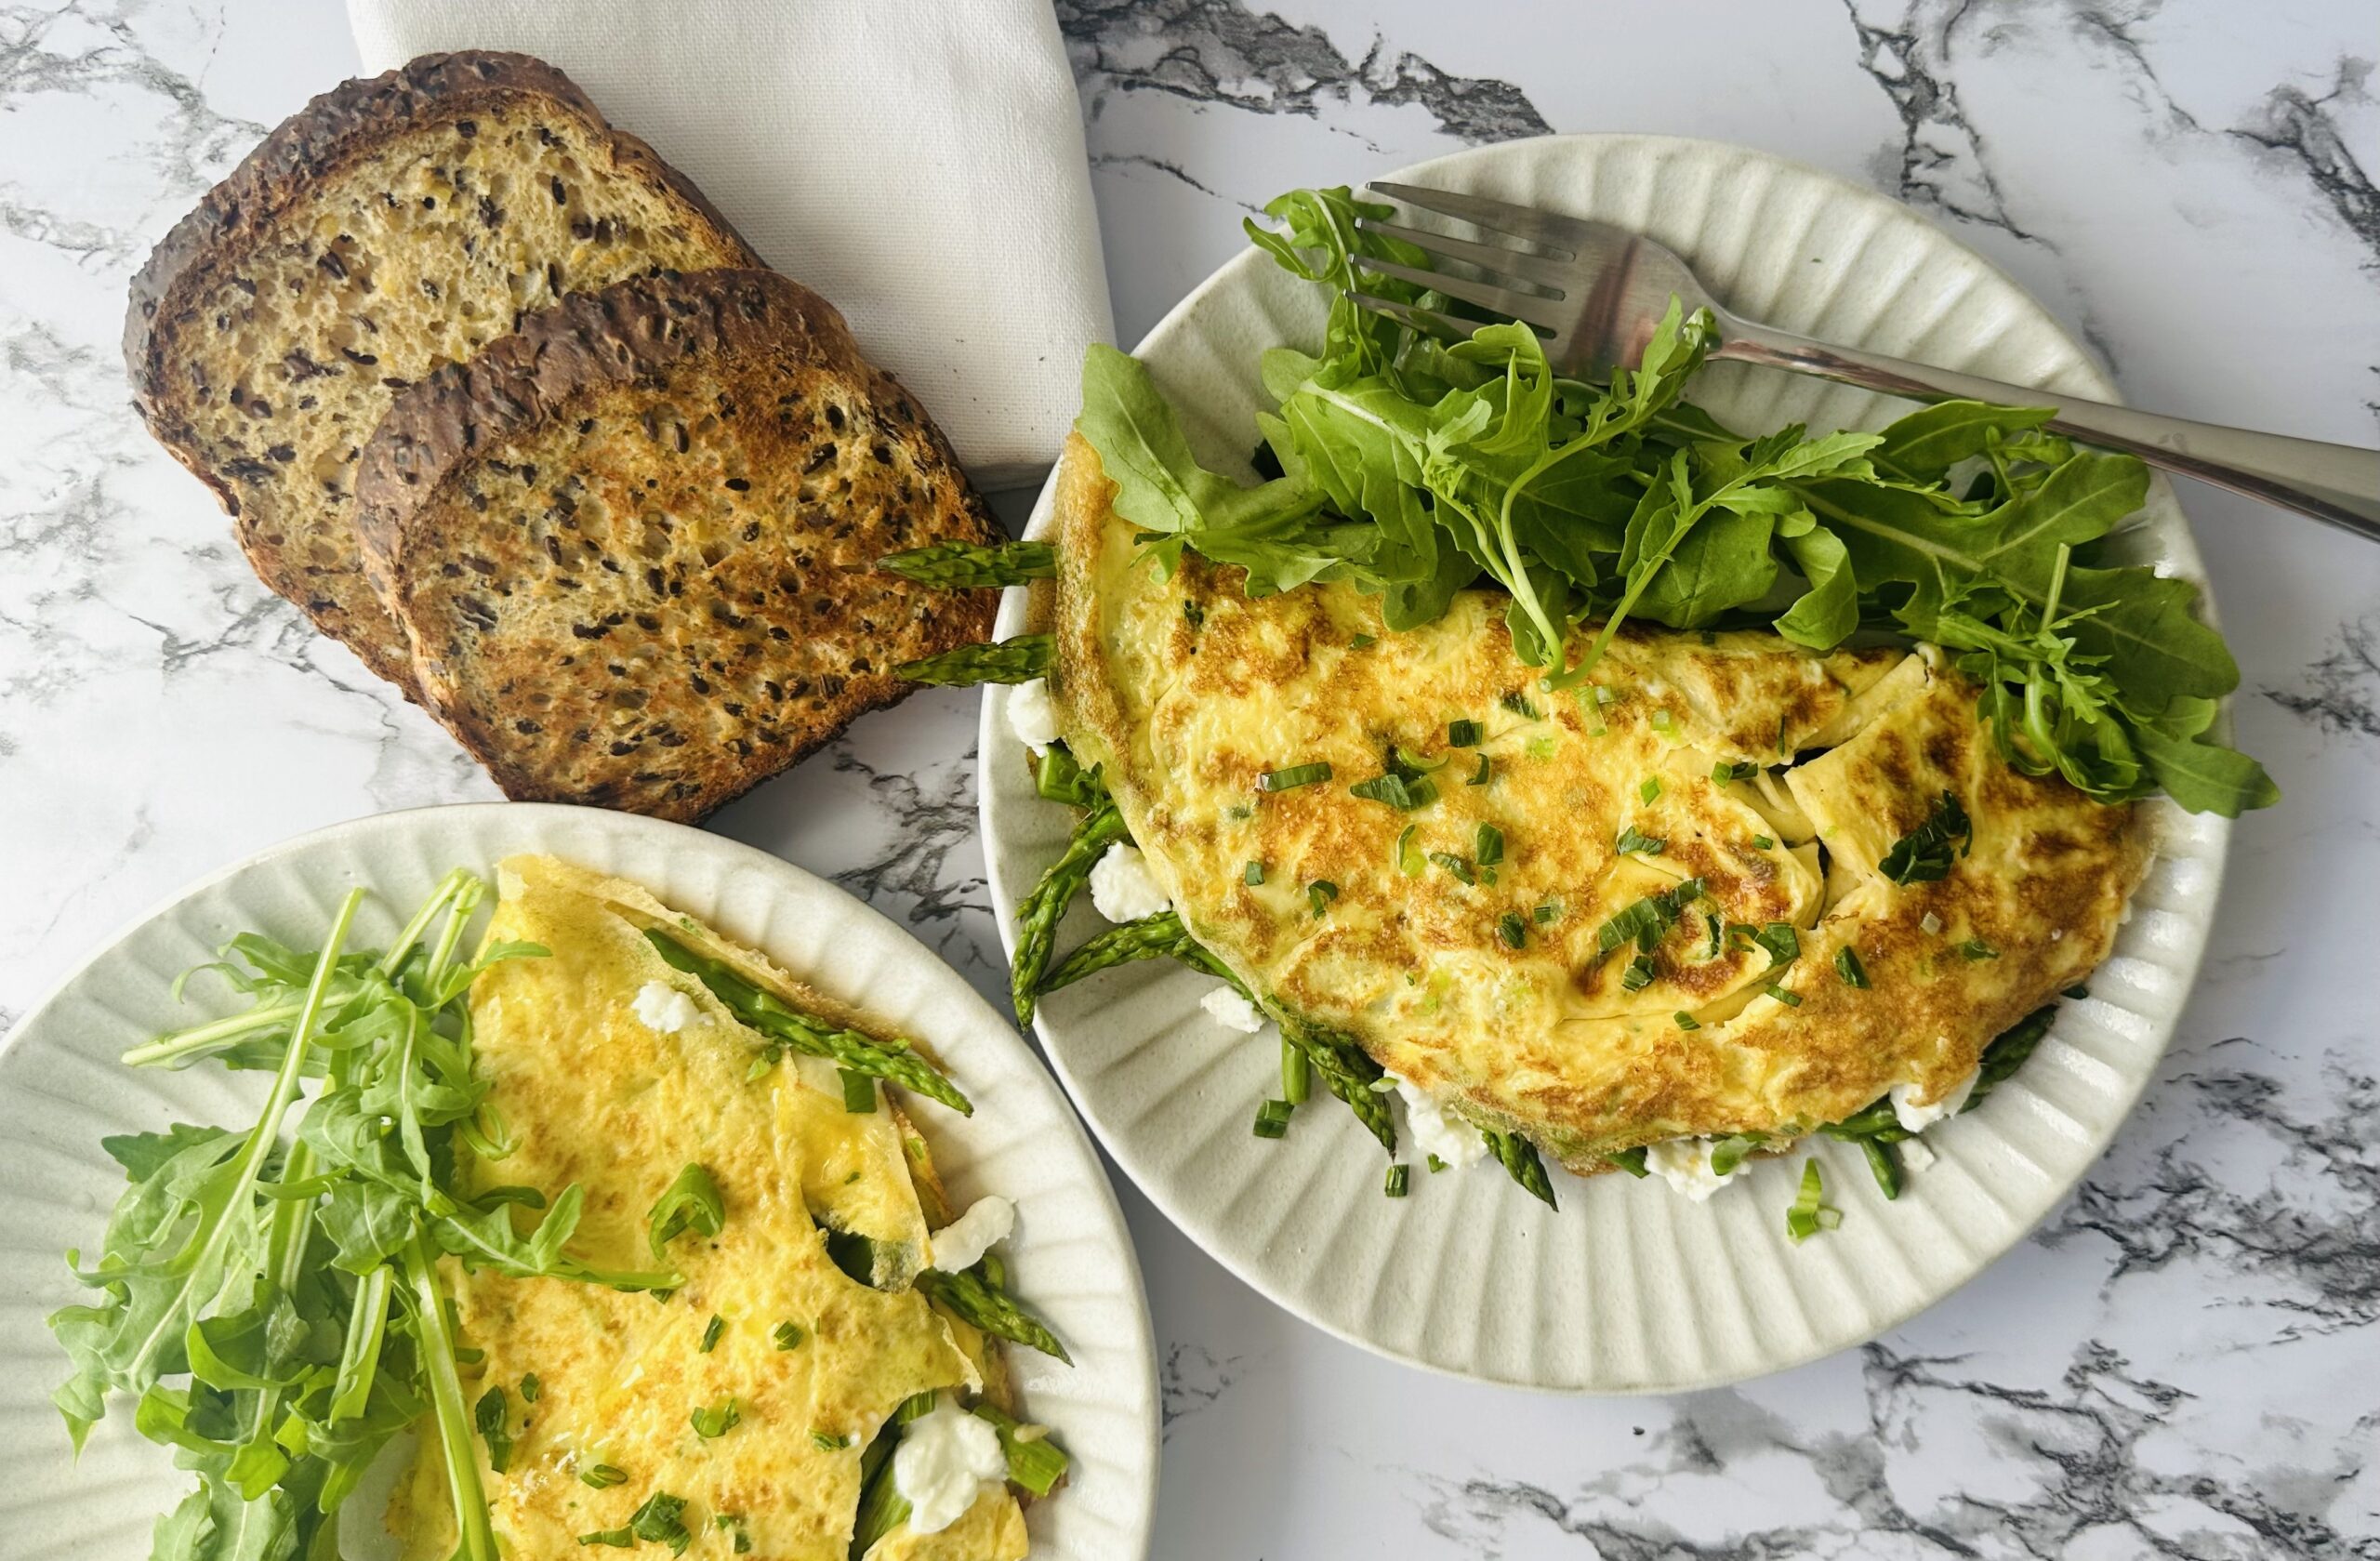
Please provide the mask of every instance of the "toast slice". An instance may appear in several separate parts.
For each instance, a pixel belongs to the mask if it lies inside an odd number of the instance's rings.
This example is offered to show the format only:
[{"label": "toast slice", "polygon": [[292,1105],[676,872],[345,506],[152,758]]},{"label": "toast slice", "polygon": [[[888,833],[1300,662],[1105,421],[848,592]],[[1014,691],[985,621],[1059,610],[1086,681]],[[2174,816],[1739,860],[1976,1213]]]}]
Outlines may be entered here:
[{"label": "toast slice", "polygon": [[840,315],[817,295],[768,271],[725,270],[634,280],[540,311],[469,363],[444,367],[397,398],[361,458],[362,540],[373,585],[409,635],[421,697],[514,798],[585,802],[691,822],[802,757],[862,712],[910,693],[892,667],[988,636],[997,592],[933,590],[872,568],[884,553],[944,540],[997,541],[997,526],[924,411],[891,377],[862,360]]},{"label": "toast slice", "polygon": [[412,382],[510,332],[522,315],[562,296],[660,270],[759,265],[748,245],[694,188],[635,137],[613,129],[566,75],[517,53],[428,55],[387,74],[335,87],[279,126],[158,245],[132,284],[125,349],[136,403],[155,436],[218,495],[257,574],[382,676],[411,689],[406,642],[363,579],[354,535],[354,460],[391,400]]}]

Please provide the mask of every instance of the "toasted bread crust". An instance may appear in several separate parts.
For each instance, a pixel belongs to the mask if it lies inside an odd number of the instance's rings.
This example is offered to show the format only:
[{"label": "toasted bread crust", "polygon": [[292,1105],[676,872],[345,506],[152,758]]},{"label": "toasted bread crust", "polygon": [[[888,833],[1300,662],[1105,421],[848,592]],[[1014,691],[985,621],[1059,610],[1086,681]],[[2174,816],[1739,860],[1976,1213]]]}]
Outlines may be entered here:
[{"label": "toasted bread crust", "polygon": [[272,234],[276,224],[306,198],[310,186],[407,129],[530,98],[548,112],[569,115],[613,152],[612,175],[666,190],[698,214],[739,265],[762,264],[723,214],[640,138],[612,127],[585,94],[562,71],[524,54],[486,51],[426,55],[374,78],[348,81],[316,98],[275,129],[160,241],[131,283],[123,344],[135,404],[156,439],[211,490],[234,521],[243,549],[263,582],[304,610],[320,629],[350,644],[375,673],[414,694],[403,631],[380,615],[366,592],[326,589],[246,523],[233,483],[209,463],[184,406],[177,401],[167,350],[173,327]]},{"label": "toasted bread crust", "polygon": [[[556,710],[571,706],[567,683],[590,669],[483,666],[481,648],[441,610],[455,571],[454,515],[483,501],[477,486],[496,450],[580,425],[586,414],[700,375],[726,377],[747,369],[838,386],[917,478],[915,495],[898,515],[843,514],[827,530],[866,556],[935,540],[998,541],[999,530],[925,412],[892,377],[862,359],[840,314],[819,296],[770,271],[663,273],[571,297],[531,316],[469,363],[446,366],[399,396],[361,457],[359,530],[368,578],[409,634],[422,699],[514,799],[581,801],[695,820],[818,747],[856,716],[914,692],[887,664],[987,637],[998,596],[992,591],[940,592],[870,574],[866,589],[900,610],[900,621],[883,628],[833,605],[855,590],[847,563],[792,558],[766,595],[729,597],[721,579],[702,579],[699,609],[675,588],[634,599],[672,633],[696,612],[761,622],[787,657],[809,646],[857,648],[806,704],[757,721],[761,742],[678,743],[657,759],[642,734],[666,728],[687,699],[667,687],[651,692],[653,718],[633,729],[628,753],[601,740],[558,762],[550,745],[521,742],[517,708],[498,707],[497,695],[536,683]],[[723,412],[741,453],[782,467],[794,454],[836,453],[810,423],[795,426],[779,403]],[[631,451],[606,447],[588,462],[614,483],[622,470],[672,472]],[[594,579],[622,601],[637,583],[615,570]],[[734,638],[716,623],[701,623],[694,639]],[[600,623],[574,632],[590,641],[609,632]],[[612,600],[573,596],[589,611]]]}]

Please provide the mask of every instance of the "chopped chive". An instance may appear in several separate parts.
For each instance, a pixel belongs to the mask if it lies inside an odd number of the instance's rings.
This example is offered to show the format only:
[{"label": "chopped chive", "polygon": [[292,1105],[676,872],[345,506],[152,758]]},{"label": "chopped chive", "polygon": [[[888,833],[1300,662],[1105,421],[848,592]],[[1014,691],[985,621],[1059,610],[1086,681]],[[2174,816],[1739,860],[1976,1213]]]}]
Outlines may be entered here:
[{"label": "chopped chive", "polygon": [[1507,911],[1501,917],[1498,924],[1499,935],[1508,947],[1517,950],[1525,946],[1527,938],[1527,928],[1520,916],[1514,912]]},{"label": "chopped chive", "polygon": [[523,1375],[520,1384],[520,1391],[524,1403],[534,1403],[539,1400],[542,1390],[542,1383],[536,1373],[531,1372]]},{"label": "chopped chive", "polygon": [[1433,1175],[1448,1169],[1447,1162],[1435,1154],[1431,1154],[1426,1157],[1428,1169]]},{"label": "chopped chive", "polygon": [[1551,759],[1555,753],[1557,745],[1554,737],[1551,735],[1541,735],[1531,738],[1526,745],[1525,751],[1531,760],[1542,761]]},{"label": "chopped chive", "polygon": [[1649,804],[1656,800],[1662,793],[1662,784],[1659,776],[1648,776],[1639,785],[1638,794],[1643,803]]},{"label": "chopped chive", "polygon": [[1327,761],[1316,761],[1261,773],[1256,786],[1260,792],[1278,792],[1329,781],[1333,774],[1332,766]]},{"label": "chopped chive", "polygon": [[712,1352],[723,1333],[724,1320],[720,1315],[714,1314],[710,1317],[703,1332],[698,1347],[698,1353],[707,1355]]},{"label": "chopped chive", "polygon": [[1475,854],[1477,862],[1483,866],[1500,864],[1503,861],[1505,840],[1501,828],[1483,821],[1477,827],[1475,838]]},{"label": "chopped chive", "polygon": [[1673,1015],[1674,1024],[1681,1031],[1693,1031],[1700,1027],[1699,1023],[1689,1012],[1677,1010]]},{"label": "chopped chive", "polygon": [[1637,1179],[1645,1179],[1648,1174],[1646,1147],[1638,1146],[1605,1156],[1606,1162]]},{"label": "chopped chive", "polygon": [[798,1325],[789,1321],[778,1323],[772,1330],[772,1341],[777,1351],[788,1351],[799,1346],[806,1337],[805,1331]]},{"label": "chopped chive", "polygon": [[1312,1065],[1308,1052],[1294,1041],[1284,1036],[1281,1051],[1281,1073],[1284,1103],[1290,1107],[1303,1104],[1310,1096]]},{"label": "chopped chive", "polygon": [[1412,811],[1436,799],[1436,786],[1427,775],[1408,776],[1391,771],[1351,786],[1349,789],[1351,795],[1367,800],[1383,802],[1401,811]]},{"label": "chopped chive", "polygon": [[629,1476],[625,1471],[610,1463],[599,1462],[581,1470],[578,1476],[581,1482],[594,1488],[606,1488],[625,1483]]},{"label": "chopped chive", "polygon": [[1844,984],[1858,989],[1868,989],[1871,984],[1863,963],[1856,948],[1847,945],[1839,949],[1834,960],[1834,968]]},{"label": "chopped chive", "polygon": [[1649,723],[1653,730],[1665,735],[1672,734],[1673,730],[1673,719],[1667,708],[1654,709],[1649,719]]},{"label": "chopped chive", "polygon": [[1925,818],[1918,827],[1897,840],[1879,863],[1880,872],[1899,885],[1942,880],[1948,877],[1953,864],[1952,846],[1956,844],[1962,856],[1971,850],[1973,835],[1972,821],[1953,793],[1943,791]]},{"label": "chopped chive", "polygon": [[873,1076],[850,1069],[840,1069],[840,1073],[844,1106],[847,1113],[858,1115],[874,1114],[877,1103],[876,1081]]},{"label": "chopped chive", "polygon": [[1474,747],[1481,741],[1484,734],[1481,723],[1474,720],[1460,719],[1449,722],[1448,730],[1448,742],[1449,747]]},{"label": "chopped chive", "polygon": [[1632,992],[1641,990],[1651,984],[1658,977],[1658,968],[1650,953],[1641,953],[1633,959],[1623,972],[1620,984],[1623,990]]},{"label": "chopped chive", "polygon": [[1408,825],[1399,834],[1394,849],[1394,864],[1403,876],[1419,878],[1425,865],[1423,853],[1413,849],[1411,842],[1419,826]]},{"label": "chopped chive", "polygon": [[1350,648],[1359,650],[1367,648],[1377,642],[1376,638],[1370,634],[1359,632],[1352,636],[1349,642]]},{"label": "chopped chive", "polygon": [[1287,1118],[1271,1114],[1267,1108],[1275,1103],[1267,1101],[1258,1111],[1252,1126],[1253,1135],[1259,1138],[1276,1140],[1285,1137],[1289,1125]]},{"label": "chopped chive", "polygon": [[1189,626],[1194,631],[1202,628],[1206,618],[1206,610],[1202,605],[1192,600],[1184,599],[1182,603],[1183,614]]},{"label": "chopped chive", "polygon": [[1773,968],[1789,964],[1798,959],[1800,949],[1796,929],[1790,922],[1773,921],[1750,933],[1751,940],[1769,955]]},{"label": "chopped chive", "polygon": [[1409,1182],[1409,1166],[1399,1163],[1391,1165],[1387,1169],[1384,1184],[1384,1195],[1391,1198],[1402,1198],[1408,1196]]},{"label": "chopped chive", "polygon": [[582,1547],[603,1546],[618,1548],[631,1548],[638,1542],[631,1528],[623,1527],[614,1529],[590,1532],[576,1536],[576,1543]]},{"label": "chopped chive", "polygon": [[1791,757],[1793,751],[1788,745],[1787,734],[1787,717],[1780,715],[1775,745],[1775,750],[1779,759]]},{"label": "chopped chive", "polygon": [[1752,780],[1760,773],[1760,767],[1755,761],[1718,761],[1713,767],[1711,779],[1721,785]]},{"label": "chopped chive", "polygon": [[1261,861],[1251,860],[1245,864],[1243,876],[1245,884],[1251,886],[1263,885],[1265,879],[1264,869]]},{"label": "chopped chive", "polygon": [[1556,902],[1550,901],[1538,905],[1532,912],[1533,919],[1540,925],[1550,925],[1557,919],[1561,914],[1561,906]]},{"label": "chopped chive", "polygon": [[1776,842],[1773,838],[1765,835],[1754,835],[1752,840],[1752,843],[1755,849],[1765,852],[1774,848]]},{"label": "chopped chive", "polygon": [[2077,984],[2064,989],[2062,995],[2067,998],[2079,1000],[2087,999],[2090,995],[2088,986],[2082,984]]},{"label": "chopped chive", "polygon": [[1615,846],[1615,853],[1621,854],[1635,853],[1649,856],[1661,854],[1666,849],[1666,838],[1649,836],[1639,830],[1632,824],[1620,834]]},{"label": "chopped chive", "polygon": [[1704,918],[1708,939],[1705,958],[1716,958],[1722,952],[1723,932],[1721,919],[1714,914],[1705,912]]},{"label": "chopped chive", "polygon": [[1529,720],[1540,720],[1540,711],[1522,693],[1516,691],[1504,694],[1499,701],[1505,709]]},{"label": "chopped chive", "polygon": [[1801,1006],[1802,999],[1799,996],[1771,982],[1764,987],[1765,994],[1791,1008]]},{"label": "chopped chive", "polygon": [[813,1445],[822,1451],[835,1451],[848,1449],[849,1442],[845,1436],[830,1434],[813,1429],[810,1435]]},{"label": "chopped chive", "polygon": [[1429,852],[1428,860],[1441,867],[1466,886],[1474,885],[1478,880],[1471,865],[1459,855],[1443,852]]},{"label": "chopped chive", "polygon": [[721,1437],[741,1422],[740,1407],[735,1397],[730,1396],[715,1407],[697,1408],[690,1416],[690,1424],[699,1437],[707,1440]]},{"label": "chopped chive", "polygon": [[1488,756],[1484,754],[1479,755],[1476,768],[1471,778],[1466,782],[1467,786],[1476,787],[1486,785],[1490,778],[1492,762]]},{"label": "chopped chive", "polygon": [[[1824,1186],[1818,1160],[1814,1158],[1806,1160],[1796,1197],[1785,1215],[1787,1231],[1792,1241],[1798,1244],[1822,1228],[1831,1228],[1840,1221],[1840,1214],[1823,1206]],[[1828,1213],[1835,1213],[1835,1219],[1830,1223],[1822,1217]]]},{"label": "chopped chive", "polygon": [[1308,883],[1306,890],[1314,918],[1318,919],[1322,917],[1329,904],[1340,896],[1340,888],[1335,882],[1326,880],[1318,880]]},{"label": "chopped chive", "polygon": [[2001,957],[2000,951],[1981,938],[1971,938],[1957,946],[1962,956],[1970,962],[1996,959]]}]

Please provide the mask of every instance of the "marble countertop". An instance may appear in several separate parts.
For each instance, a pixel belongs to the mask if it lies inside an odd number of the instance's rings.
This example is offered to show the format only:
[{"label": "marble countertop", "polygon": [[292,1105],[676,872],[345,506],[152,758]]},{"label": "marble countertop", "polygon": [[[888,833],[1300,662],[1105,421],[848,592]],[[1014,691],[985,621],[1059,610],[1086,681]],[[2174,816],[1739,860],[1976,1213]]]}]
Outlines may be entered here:
[{"label": "marble countertop", "polygon": [[[1664,1399],[1557,1400],[1430,1377],[1377,1359],[1297,1322],[1238,1284],[1120,1185],[1145,1269],[1163,1369],[1165,1460],[1156,1557],[1626,1557],[2380,1556],[2380,1023],[2368,999],[2372,878],[2380,877],[2380,550],[2227,495],[2185,489],[2245,679],[2234,715],[2287,800],[2241,826],[2212,957],[2160,1077],[2104,1162],[2034,1237],[1961,1292],[1868,1347],[1738,1388]],[[1797,158],[1905,198],[2016,276],[2095,347],[2135,402],[2185,416],[2380,443],[2380,38],[2367,0],[1634,0],[1600,6],[1299,0],[1263,13],[1230,0],[1060,0],[1086,119],[1120,333],[1130,341],[1239,244],[1237,218],[1282,188],[1357,179],[1459,146],[1554,130],[1633,129],[1734,139]],[[255,582],[209,498],[145,437],[128,407],[116,346],[126,279],[154,239],[278,119],[355,67],[343,14],[328,0],[0,0],[0,1028],[80,955],[181,883],[295,831],[367,813],[496,795],[443,734]],[[974,829],[972,694],[930,690],[721,814],[714,826],[831,877],[901,919],[992,994],[1003,984]]]}]

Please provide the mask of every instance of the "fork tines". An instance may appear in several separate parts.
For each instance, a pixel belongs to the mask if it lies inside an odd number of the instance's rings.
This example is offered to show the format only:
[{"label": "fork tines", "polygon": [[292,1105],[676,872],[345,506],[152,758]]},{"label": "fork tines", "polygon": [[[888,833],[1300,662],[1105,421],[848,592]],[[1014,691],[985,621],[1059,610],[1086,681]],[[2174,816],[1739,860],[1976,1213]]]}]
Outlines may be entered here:
[{"label": "fork tines", "polygon": [[[1358,219],[1361,229],[1411,245],[1435,257],[1460,261],[1491,276],[1508,278],[1533,291],[1379,259],[1365,259],[1361,269],[1425,287],[1499,315],[1554,332],[1565,323],[1556,307],[1577,268],[1566,261],[1580,241],[1572,220],[1485,198],[1381,180],[1367,187],[1413,206],[1448,216],[1480,228],[1508,233],[1561,256],[1461,239],[1368,217]],[[1358,292],[1351,297],[1360,305],[1442,333],[1468,334],[1461,322]]]}]

